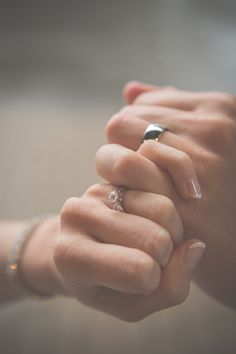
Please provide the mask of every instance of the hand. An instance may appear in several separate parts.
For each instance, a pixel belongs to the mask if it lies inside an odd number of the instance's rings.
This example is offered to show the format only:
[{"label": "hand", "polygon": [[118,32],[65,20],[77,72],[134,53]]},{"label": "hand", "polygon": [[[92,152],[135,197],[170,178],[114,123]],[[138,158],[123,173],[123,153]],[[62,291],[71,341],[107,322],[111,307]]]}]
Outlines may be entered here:
[{"label": "hand", "polygon": [[[148,122],[156,122],[164,125],[169,128],[170,132],[165,132],[161,138],[161,143],[179,150],[190,156],[196,169],[202,192],[202,199],[197,202],[190,202],[177,196],[175,192],[167,196],[173,200],[184,224],[186,237],[197,237],[207,243],[207,252],[196,273],[195,279],[200,286],[217,299],[232,307],[236,308],[236,286],[235,282],[236,256],[235,252],[236,242],[236,189],[235,185],[236,175],[236,97],[223,93],[198,93],[184,92],[171,88],[157,89],[152,86],[135,83],[132,83],[125,88],[125,95],[129,105],[124,108],[112,118],[107,127],[108,138],[110,142],[120,144],[134,150],[139,149],[143,134]],[[158,165],[158,145],[144,146],[138,151]],[[151,187],[148,191],[155,192],[155,188]],[[141,167],[139,173],[145,173]],[[166,190],[162,189],[162,193],[166,195]],[[183,162],[187,157],[182,157]],[[106,179],[106,173],[102,174]]]},{"label": "hand", "polygon": [[71,198],[67,200],[61,212],[61,232],[56,241],[53,253],[55,264],[61,278],[61,282],[67,294],[76,298],[84,304],[127,321],[137,321],[154,312],[183,302],[188,294],[192,274],[204,251],[204,245],[198,240],[189,240],[182,243],[183,233],[182,222],[171,201],[166,197],[136,190],[126,190],[123,195],[123,206],[126,212],[123,213],[112,209],[107,197],[114,187],[109,184],[99,184],[91,187],[81,198]]}]

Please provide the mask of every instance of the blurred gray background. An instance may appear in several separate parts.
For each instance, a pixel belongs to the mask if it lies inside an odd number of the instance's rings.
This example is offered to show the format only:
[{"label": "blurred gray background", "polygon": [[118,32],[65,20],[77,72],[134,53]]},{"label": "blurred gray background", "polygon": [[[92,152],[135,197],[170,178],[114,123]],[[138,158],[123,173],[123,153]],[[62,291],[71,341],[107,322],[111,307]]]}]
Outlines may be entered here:
[{"label": "blurred gray background", "polygon": [[[125,82],[131,79],[194,90],[222,90],[236,93],[236,2],[227,0],[158,0],[142,1],[136,0],[68,1],[4,1],[0,0],[0,159],[1,163],[0,192],[0,215],[4,218],[26,218],[42,212],[58,211],[66,198],[72,195],[79,195],[90,185],[98,180],[94,166],[94,155],[99,146],[105,142],[104,125],[111,115],[122,105],[121,90]],[[164,311],[136,324],[127,324],[79,305],[76,301],[59,299],[41,303],[27,302],[0,308],[0,354],[35,354],[64,353],[101,354],[136,353],[185,354],[236,353],[236,313],[213,301],[193,285],[187,301],[181,306]]]}]

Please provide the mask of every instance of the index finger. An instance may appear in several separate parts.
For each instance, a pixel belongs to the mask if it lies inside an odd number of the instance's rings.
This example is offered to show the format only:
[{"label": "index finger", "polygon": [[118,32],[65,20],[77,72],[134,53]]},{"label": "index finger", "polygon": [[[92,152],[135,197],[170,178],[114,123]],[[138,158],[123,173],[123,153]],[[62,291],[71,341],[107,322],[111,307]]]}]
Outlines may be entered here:
[{"label": "index finger", "polygon": [[101,147],[98,151],[96,157],[96,165],[98,173],[106,180],[115,185],[123,185],[129,188],[164,195],[172,199],[177,195],[173,184],[168,174],[163,171],[155,164],[140,154],[122,146],[114,144],[109,144]]}]

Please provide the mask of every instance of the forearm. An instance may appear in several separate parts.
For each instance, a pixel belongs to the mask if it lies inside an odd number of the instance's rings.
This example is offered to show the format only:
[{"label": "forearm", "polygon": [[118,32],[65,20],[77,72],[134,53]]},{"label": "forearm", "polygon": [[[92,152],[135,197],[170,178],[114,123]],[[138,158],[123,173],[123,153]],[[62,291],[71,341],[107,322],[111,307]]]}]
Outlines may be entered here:
[{"label": "forearm", "polygon": [[[59,232],[60,228],[59,217],[55,217],[41,223],[33,231],[32,235],[25,245],[20,264],[20,272],[23,282],[36,292],[48,294],[60,294],[64,292],[60,282],[59,275],[55,268],[53,260],[53,248],[55,239]],[[6,273],[6,265],[12,248],[16,242],[18,236],[25,224],[24,222],[18,222],[2,221],[0,224],[0,241],[1,245],[0,250],[0,286],[1,290],[0,297],[0,301],[3,302],[25,298],[18,289],[13,286]]]}]

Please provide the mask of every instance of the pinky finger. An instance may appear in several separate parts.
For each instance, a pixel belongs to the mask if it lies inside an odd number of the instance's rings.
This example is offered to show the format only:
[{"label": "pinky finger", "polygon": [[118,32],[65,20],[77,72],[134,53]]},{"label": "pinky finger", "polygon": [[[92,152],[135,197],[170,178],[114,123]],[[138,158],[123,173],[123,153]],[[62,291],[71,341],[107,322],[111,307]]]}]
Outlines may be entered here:
[{"label": "pinky finger", "polygon": [[123,95],[125,99],[128,104],[132,104],[137,97],[141,94],[152,91],[156,91],[160,89],[159,88],[155,86],[148,84],[142,83],[135,81],[129,81],[125,86],[123,90]]},{"label": "pinky finger", "polygon": [[141,145],[138,151],[140,154],[153,162],[159,167],[163,169],[168,171],[179,193],[183,198],[188,199],[192,198],[195,199],[201,199],[201,190],[193,164],[191,158],[185,153],[174,148],[158,142],[152,140],[148,140]]}]

